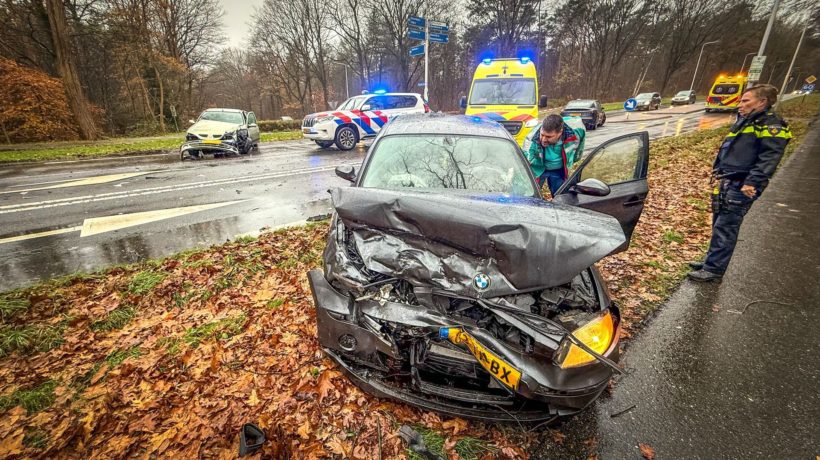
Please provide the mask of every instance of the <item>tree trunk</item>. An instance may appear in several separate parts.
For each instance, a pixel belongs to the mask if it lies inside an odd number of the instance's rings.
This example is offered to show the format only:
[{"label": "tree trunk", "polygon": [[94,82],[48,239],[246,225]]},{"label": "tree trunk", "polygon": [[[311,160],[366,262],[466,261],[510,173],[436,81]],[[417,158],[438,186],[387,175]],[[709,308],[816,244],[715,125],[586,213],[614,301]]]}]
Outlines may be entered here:
[{"label": "tree trunk", "polygon": [[84,93],[71,52],[70,40],[63,2],[59,0],[45,0],[56,61],[57,70],[63,82],[69,105],[77,122],[82,138],[88,140],[99,138],[99,131],[93,120],[91,106]]},{"label": "tree trunk", "polygon": [[159,97],[158,118],[160,129],[163,135],[166,133],[166,129],[164,115],[164,103],[165,95],[163,81],[160,73],[157,67],[153,65],[153,69],[158,83],[159,89]]}]

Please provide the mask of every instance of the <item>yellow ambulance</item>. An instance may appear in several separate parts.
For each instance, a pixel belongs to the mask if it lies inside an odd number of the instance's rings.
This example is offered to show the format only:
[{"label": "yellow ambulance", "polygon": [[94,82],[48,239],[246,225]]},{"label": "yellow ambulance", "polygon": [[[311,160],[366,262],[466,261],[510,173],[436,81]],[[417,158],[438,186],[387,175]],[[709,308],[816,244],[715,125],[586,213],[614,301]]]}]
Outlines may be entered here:
[{"label": "yellow ambulance", "polygon": [[713,84],[706,99],[705,112],[722,111],[736,111],[742,94],[745,88],[747,81],[747,76],[740,74],[735,76],[720,74]]},{"label": "yellow ambulance", "polygon": [[518,59],[483,59],[476,68],[468,96],[461,98],[461,106],[467,115],[472,115],[496,121],[505,127],[521,146],[528,133],[539,124],[538,109],[546,107],[547,101],[546,94],[538,98],[538,87],[536,67],[528,57]]}]

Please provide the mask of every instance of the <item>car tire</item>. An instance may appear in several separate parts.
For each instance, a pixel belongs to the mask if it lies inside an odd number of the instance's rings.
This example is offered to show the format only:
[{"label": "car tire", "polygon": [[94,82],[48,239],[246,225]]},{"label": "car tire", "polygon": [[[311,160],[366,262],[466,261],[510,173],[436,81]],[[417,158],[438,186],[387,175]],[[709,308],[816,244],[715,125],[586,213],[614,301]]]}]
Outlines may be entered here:
[{"label": "car tire", "polygon": [[248,137],[243,144],[243,146],[239,149],[239,153],[242,155],[246,155],[251,151],[253,147],[253,143],[251,139]]},{"label": "car tire", "polygon": [[339,150],[348,151],[356,147],[359,140],[358,132],[352,126],[343,126],[337,129],[335,137],[335,144]]},{"label": "car tire", "polygon": [[326,149],[330,147],[334,144],[334,141],[330,140],[314,140],[315,144],[316,143],[319,148]]},{"label": "car tire", "polygon": [[604,113],[603,117],[602,122],[601,120],[600,126],[603,127],[606,121],[606,116]]}]

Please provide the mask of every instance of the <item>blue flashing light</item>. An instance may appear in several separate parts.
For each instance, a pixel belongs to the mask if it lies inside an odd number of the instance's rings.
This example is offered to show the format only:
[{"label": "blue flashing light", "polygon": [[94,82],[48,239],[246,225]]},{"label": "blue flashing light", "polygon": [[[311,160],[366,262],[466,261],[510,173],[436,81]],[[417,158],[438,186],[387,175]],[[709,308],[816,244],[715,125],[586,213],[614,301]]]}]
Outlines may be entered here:
[{"label": "blue flashing light", "polygon": [[479,117],[476,116],[472,117],[472,119],[474,122],[480,122],[483,120]]},{"label": "blue flashing light", "polygon": [[385,94],[387,91],[383,89],[379,89],[374,91],[374,94],[381,95]]},{"label": "blue flashing light", "polygon": [[526,64],[532,60],[528,57],[525,56],[520,58],[520,62],[523,64]]},{"label": "blue flashing light", "polygon": [[490,65],[492,63],[492,59],[490,58],[484,58],[482,61],[482,63],[486,65]]}]

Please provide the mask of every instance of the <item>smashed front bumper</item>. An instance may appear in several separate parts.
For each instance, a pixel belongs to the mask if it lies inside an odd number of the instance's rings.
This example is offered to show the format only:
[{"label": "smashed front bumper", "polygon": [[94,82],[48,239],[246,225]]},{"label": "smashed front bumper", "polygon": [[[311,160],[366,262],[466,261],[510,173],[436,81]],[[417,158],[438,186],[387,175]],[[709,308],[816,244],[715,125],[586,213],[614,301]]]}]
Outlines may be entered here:
[{"label": "smashed front bumper", "polygon": [[[581,411],[599,396],[608,383],[613,371],[597,361],[582,367],[563,369],[541,356],[524,353],[474,324],[463,322],[428,307],[373,299],[355,299],[336,290],[325,278],[320,270],[312,270],[308,275],[316,307],[318,335],[324,351],[339,364],[357,386],[370,393],[448,415],[492,421],[507,421],[530,422],[547,420]],[[563,338],[560,334],[539,337],[538,346],[555,351]],[[447,339],[446,330],[461,330],[472,340],[471,344],[457,344]],[[619,359],[618,324],[615,339],[603,356],[613,361]],[[382,329],[388,324],[403,331],[404,341],[399,343]],[[610,310],[618,318],[617,308],[611,306]]]},{"label": "smashed front bumper", "polygon": [[198,140],[186,141],[180,148],[180,157],[183,158],[191,156],[198,156],[203,153],[229,153],[237,155],[241,153],[234,139],[228,140]]}]

